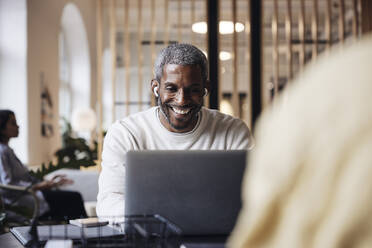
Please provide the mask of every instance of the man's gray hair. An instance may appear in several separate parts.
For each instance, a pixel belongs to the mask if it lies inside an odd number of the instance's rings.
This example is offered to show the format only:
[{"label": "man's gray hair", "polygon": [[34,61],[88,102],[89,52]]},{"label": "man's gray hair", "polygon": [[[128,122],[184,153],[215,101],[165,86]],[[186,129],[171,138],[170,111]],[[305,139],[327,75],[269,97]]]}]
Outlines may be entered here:
[{"label": "man's gray hair", "polygon": [[168,64],[187,65],[196,65],[200,67],[203,82],[206,82],[208,75],[208,68],[207,59],[203,52],[196,47],[190,44],[180,43],[175,43],[177,44],[172,44],[161,50],[155,62],[154,69],[156,80],[160,83],[163,73],[163,69],[164,65]]}]

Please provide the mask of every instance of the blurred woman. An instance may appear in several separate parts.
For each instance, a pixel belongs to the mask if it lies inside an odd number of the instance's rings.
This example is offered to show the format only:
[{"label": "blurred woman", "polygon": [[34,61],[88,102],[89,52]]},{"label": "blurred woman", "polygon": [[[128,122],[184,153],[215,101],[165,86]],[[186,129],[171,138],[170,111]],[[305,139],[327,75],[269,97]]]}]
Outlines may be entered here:
[{"label": "blurred woman", "polygon": [[249,161],[249,169],[245,175],[243,185],[243,206],[237,224],[229,241],[229,246],[236,248],[248,247],[261,248],[265,247],[284,248],[290,247],[313,248],[321,247],[332,248],[352,247],[357,248],[372,247],[372,91],[372,36],[361,41],[357,41],[350,47],[345,46],[337,52],[318,59],[317,63],[308,67],[298,80],[292,83],[271,108],[264,112],[256,128],[256,148],[251,154]]},{"label": "blurred woman", "polygon": [[[0,110],[0,183],[6,185],[12,185],[30,187],[35,190],[39,203],[39,215],[41,219],[47,219],[62,220],[67,217],[68,219],[86,217],[86,213],[84,207],[82,197],[78,192],[53,190],[59,186],[74,183],[62,175],[55,176],[50,180],[46,180],[42,181],[30,175],[27,169],[17,157],[12,149],[8,145],[11,138],[18,137],[19,129],[14,112],[7,110]],[[4,190],[0,193],[5,204],[9,204],[14,206],[27,207],[33,206],[34,199],[28,194],[20,195],[13,192],[5,192]]]}]

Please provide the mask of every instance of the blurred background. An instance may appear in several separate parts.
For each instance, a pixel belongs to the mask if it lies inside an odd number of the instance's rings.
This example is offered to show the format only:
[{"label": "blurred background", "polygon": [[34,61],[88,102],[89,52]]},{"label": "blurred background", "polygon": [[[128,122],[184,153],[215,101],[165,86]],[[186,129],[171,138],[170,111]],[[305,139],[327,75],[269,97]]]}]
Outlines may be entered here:
[{"label": "blurred background", "polygon": [[252,128],[261,111],[301,72],[306,65],[316,60],[318,56],[325,56],[332,47],[351,43],[372,30],[372,2],[367,0],[215,0],[59,0],[0,0],[0,107],[15,111],[20,127],[20,137],[10,143],[24,164],[35,165],[84,160],[86,165],[93,165],[99,160],[104,133],[113,121],[153,106],[154,102],[150,89],[150,82],[153,77],[152,69],[156,55],[167,44],[181,42],[192,43],[204,51],[209,60],[213,90],[205,102],[205,106],[217,109],[242,119]]}]

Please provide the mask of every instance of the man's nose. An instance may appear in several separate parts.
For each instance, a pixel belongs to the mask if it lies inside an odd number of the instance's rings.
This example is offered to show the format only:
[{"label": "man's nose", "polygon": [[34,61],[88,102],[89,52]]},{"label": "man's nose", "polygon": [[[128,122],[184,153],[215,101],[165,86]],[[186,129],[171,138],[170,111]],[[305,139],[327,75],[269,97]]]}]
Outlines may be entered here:
[{"label": "man's nose", "polygon": [[176,100],[177,104],[182,105],[186,104],[188,102],[189,98],[188,94],[182,89],[181,89],[179,90],[178,91],[176,96]]}]

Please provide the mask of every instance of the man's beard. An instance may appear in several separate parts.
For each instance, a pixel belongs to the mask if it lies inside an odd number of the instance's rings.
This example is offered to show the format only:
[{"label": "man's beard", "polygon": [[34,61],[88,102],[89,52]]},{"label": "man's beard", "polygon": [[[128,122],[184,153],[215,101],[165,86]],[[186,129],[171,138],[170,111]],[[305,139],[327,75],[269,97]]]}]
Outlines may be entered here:
[{"label": "man's beard", "polygon": [[162,102],[159,96],[157,99],[157,103],[160,108],[161,114],[163,114],[163,115],[170,126],[176,130],[182,130],[186,128],[193,120],[198,118],[198,114],[201,109],[202,105],[203,104],[196,105],[196,104],[191,106],[192,109],[191,109],[189,114],[193,116],[186,122],[182,125],[177,125],[171,121],[171,119],[169,111],[173,111],[172,110],[168,110],[172,107],[170,105]]}]

